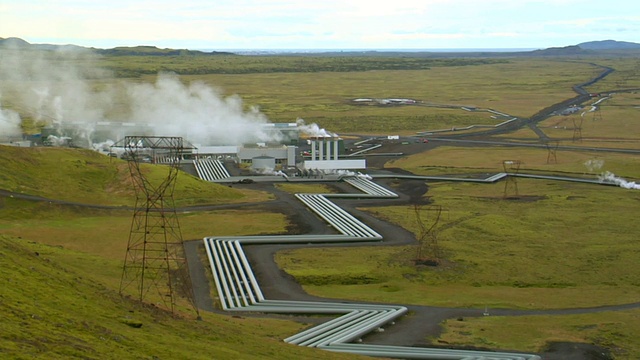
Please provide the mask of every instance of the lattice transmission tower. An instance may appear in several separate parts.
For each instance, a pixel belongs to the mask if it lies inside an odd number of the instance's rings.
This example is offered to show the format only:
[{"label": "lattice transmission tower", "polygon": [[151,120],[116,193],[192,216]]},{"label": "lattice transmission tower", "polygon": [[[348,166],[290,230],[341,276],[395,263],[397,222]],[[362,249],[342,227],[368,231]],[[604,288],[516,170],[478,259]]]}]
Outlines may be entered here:
[{"label": "lattice transmission tower", "polygon": [[573,140],[574,142],[578,142],[582,141],[582,130],[583,120],[584,120],[583,116],[579,116],[581,117],[573,117],[573,126],[574,124],[573,131],[574,129],[573,136]]},{"label": "lattice transmission tower", "polygon": [[513,196],[518,197],[519,195],[517,180],[517,176],[520,169],[521,164],[521,160],[503,160],[503,166],[504,172],[508,175],[505,179],[505,185],[503,194],[503,198],[510,198],[513,191]]},{"label": "lattice transmission tower", "polygon": [[596,108],[594,112],[593,110],[593,115],[592,120],[595,121],[602,121],[603,119],[600,106],[596,106]]},{"label": "lattice transmission tower", "polygon": [[[414,210],[416,221],[420,231],[418,238],[418,242],[415,262],[434,266],[439,264],[441,256],[441,251],[438,242],[438,225],[440,221],[443,210],[442,206],[438,205],[429,206],[425,209],[422,205],[414,204]],[[426,210],[428,215],[430,213],[434,214],[426,219],[425,220],[421,214]]]},{"label": "lattice transmission tower", "polygon": [[[141,302],[146,301],[162,305],[175,314],[178,297],[186,298],[199,317],[199,313],[194,301],[193,290],[184,253],[182,237],[173,197],[181,157],[185,149],[182,137],[134,136],[126,136],[124,140],[125,155],[127,159],[136,196],[136,200],[120,287],[120,294],[130,293],[135,290],[135,295]],[[143,163],[163,163],[168,172],[161,178],[147,176]]]},{"label": "lattice transmission tower", "polygon": [[548,151],[546,164],[550,164],[552,163],[557,164],[557,150],[559,146],[559,142],[557,141],[545,141],[544,144]]}]

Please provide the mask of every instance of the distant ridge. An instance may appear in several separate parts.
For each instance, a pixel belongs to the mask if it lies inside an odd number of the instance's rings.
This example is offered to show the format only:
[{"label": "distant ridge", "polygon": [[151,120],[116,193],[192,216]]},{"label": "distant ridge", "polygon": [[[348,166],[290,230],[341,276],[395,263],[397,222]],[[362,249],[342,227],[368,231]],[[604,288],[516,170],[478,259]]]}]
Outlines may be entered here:
[{"label": "distant ridge", "polygon": [[6,46],[19,47],[26,47],[31,45],[26,41],[20,38],[12,37],[8,37],[10,38],[0,38],[0,45]]},{"label": "distant ridge", "polygon": [[611,40],[593,41],[562,47],[553,47],[536,50],[524,50],[513,49],[513,51],[497,51],[474,49],[468,51],[449,51],[445,49],[441,51],[431,51],[427,50],[411,52],[394,50],[337,50],[314,52],[291,49],[284,52],[275,52],[269,53],[246,50],[237,52],[231,50],[223,51],[213,51],[161,48],[145,45],[130,47],[123,46],[106,49],[85,47],[73,45],[31,44],[19,37],[0,38],[0,47],[6,46],[17,49],[32,50],[66,51],[81,50],[89,51],[107,56],[209,56],[213,55],[264,56],[310,56],[373,57],[410,57],[433,58],[488,58],[527,57],[590,56],[606,55],[627,56],[640,56],[640,43]]},{"label": "distant ridge", "polygon": [[582,55],[586,55],[593,54],[595,51],[588,49],[584,49],[577,45],[571,45],[573,46],[559,47],[553,47],[545,49],[531,51],[530,54],[534,56],[551,56]]},{"label": "distant ridge", "polygon": [[137,46],[135,47],[117,47],[109,49],[94,49],[97,53],[105,55],[124,56],[141,56],[139,55],[148,56],[195,56],[218,55],[230,55],[233,53],[225,52],[219,52],[215,51],[209,52],[205,52],[196,50],[180,49],[161,49],[154,46]]},{"label": "distant ridge", "polygon": [[576,45],[583,49],[592,50],[613,50],[636,49],[640,49],[640,43],[610,40],[601,40],[603,41],[598,41],[584,42]]},{"label": "distant ridge", "polygon": [[225,54],[230,56],[234,53],[226,52],[205,52],[196,50],[178,49],[163,49],[153,46],[117,47],[108,49],[90,48],[74,45],[33,44],[30,43],[20,38],[12,37],[7,38],[0,38],[0,46],[6,46],[12,48],[30,50],[49,50],[53,51],[60,50],[86,50],[95,52],[102,55],[123,56],[179,56],[183,55],[188,56],[196,56],[219,55]]},{"label": "distant ridge", "polygon": [[68,44],[66,45],[40,44],[32,44],[20,38],[12,37],[7,38],[0,38],[0,46],[4,46],[12,48],[30,50],[72,50],[89,49],[80,46]]}]

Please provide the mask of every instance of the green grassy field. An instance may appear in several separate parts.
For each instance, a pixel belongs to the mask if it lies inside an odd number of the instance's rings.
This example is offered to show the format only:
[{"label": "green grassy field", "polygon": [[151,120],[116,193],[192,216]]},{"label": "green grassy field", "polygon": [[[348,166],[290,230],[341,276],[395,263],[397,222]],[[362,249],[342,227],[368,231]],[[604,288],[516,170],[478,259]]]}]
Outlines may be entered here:
[{"label": "green grassy field", "polygon": [[478,318],[466,318],[461,321],[454,319],[446,321],[444,325],[447,330],[438,340],[440,344],[461,345],[472,343],[482,346],[519,349],[526,351],[536,351],[548,347],[547,342],[575,342],[601,345],[611,349],[611,355],[618,359],[637,359],[640,349],[636,340],[639,332],[640,316],[640,310],[628,310],[624,311],[590,314],[550,316],[526,316],[507,318],[499,316],[490,316]]},{"label": "green grassy field", "polygon": [[[292,122],[300,117],[338,133],[367,133],[386,134],[390,132],[409,134],[419,131],[439,129],[476,124],[496,124],[504,120],[492,119],[489,113],[472,113],[466,111],[423,106],[364,106],[354,104],[351,100],[358,98],[412,98],[427,104],[469,106],[491,108],[517,116],[529,116],[555,101],[573,96],[571,86],[597,74],[601,70],[586,63],[576,63],[548,60],[512,59],[505,63],[439,67],[428,70],[399,70],[352,72],[336,72],[233,74],[188,75],[182,77],[183,81],[198,80],[220,88],[227,94],[239,94],[247,104],[257,106],[274,122]],[[148,82],[154,77],[145,77]]]},{"label": "green grassy field", "polygon": [[[544,148],[533,149],[529,148],[495,147],[459,147],[443,146],[427,152],[408,156],[388,162],[384,167],[391,168],[402,168],[421,175],[430,175],[476,173],[493,173],[506,171],[504,161],[520,161],[519,171],[523,173],[540,172],[546,172],[579,176],[595,179],[604,171],[609,171],[623,177],[640,178],[639,164],[640,158],[624,154],[583,151],[557,150],[554,157],[550,157],[549,151]],[[590,166],[590,162],[601,162],[601,166],[596,168]],[[510,170],[507,163],[507,171],[514,172],[514,168]]]},{"label": "green grassy field", "polygon": [[[640,196],[625,189],[521,179],[518,184],[523,200],[503,200],[503,183],[492,185],[442,183],[432,184],[428,194],[433,204],[446,209],[438,226],[438,242],[443,254],[444,265],[437,267],[417,267],[411,262],[417,255],[414,247],[387,247],[299,250],[280,253],[277,258],[280,265],[295,277],[313,294],[334,297],[345,294],[357,300],[400,302],[417,304],[460,307],[551,308],[587,307],[633,302],[637,300],[640,272],[633,269],[638,256],[634,227],[634,209]],[[413,207],[409,206],[366,208],[376,215],[418,233]],[[338,269],[333,262],[350,264]],[[349,262],[350,257],[362,260]]]},{"label": "green grassy field", "polygon": [[121,264],[102,257],[32,242],[30,238],[15,238],[0,234],[0,275],[4,282],[0,289],[0,303],[3,313],[0,323],[0,348],[5,359],[31,359],[35,358],[58,359],[80,358],[85,359],[139,359],[143,358],[200,359],[222,358],[227,359],[301,358],[332,359],[336,358],[351,359],[353,355],[341,355],[284,344],[281,338],[301,330],[303,325],[284,320],[227,316],[203,312],[201,321],[196,321],[188,312],[176,317],[150,306],[141,307],[139,303],[120,297],[112,285],[103,281],[103,275],[118,272]]},{"label": "green grassy field", "polygon": [[[0,290],[0,306],[4,315],[0,321],[0,350],[4,358],[20,359],[37,358],[129,359],[150,358],[223,358],[228,359],[301,358],[353,358],[285,344],[282,339],[301,330],[306,325],[284,320],[240,317],[202,313],[203,321],[195,321],[195,315],[185,303],[178,303],[177,318],[156,306],[143,306],[119,295],[118,290],[131,220],[131,211],[86,208],[81,206],[23,200],[16,197],[2,197],[0,202],[0,277],[4,280]],[[4,169],[16,170],[12,164],[21,164],[15,179],[5,173],[3,188],[67,200],[80,201],[92,204],[117,204],[133,195],[126,191],[105,199],[103,192],[88,187],[90,181],[112,180],[117,166],[104,161],[107,157],[89,151],[54,149],[40,150],[0,147],[0,163]],[[289,222],[282,214],[264,212],[224,210],[181,213],[182,234],[184,239],[200,239],[207,235],[238,235],[282,233]],[[188,194],[208,190],[208,203],[237,201],[254,194],[251,201],[266,195],[255,192],[244,192],[208,183],[188,183],[181,191],[185,206],[199,203],[198,198],[190,198]],[[56,181],[66,185],[47,186],[53,177],[44,175],[43,169],[52,170]],[[54,171],[52,163],[69,162],[70,166]],[[31,160],[19,161],[22,155]],[[149,172],[159,171],[150,165]],[[21,186],[12,188],[13,181]]]},{"label": "green grassy field", "polygon": [[[3,170],[0,174],[0,189],[64,201],[115,206],[122,205],[134,206],[135,199],[130,170],[126,161],[111,158],[90,150],[41,147],[37,148],[22,148],[0,145],[0,161],[3,165]],[[228,203],[265,200],[269,198],[268,194],[257,192],[245,192],[204,181],[183,172],[177,179],[174,195],[176,206]],[[151,183],[159,183],[168,173],[167,167],[143,165],[143,170]],[[76,181],[65,181],[55,180],[66,178]]]},{"label": "green grassy field", "polygon": [[[301,330],[305,325],[283,320],[236,317],[203,313],[203,321],[196,321],[193,312],[184,304],[179,304],[176,318],[161,309],[148,306],[120,297],[118,290],[131,220],[131,211],[89,208],[41,201],[37,202],[11,197],[0,197],[0,277],[3,281],[0,291],[0,306],[4,315],[0,321],[0,350],[4,358],[20,359],[35,358],[133,359],[146,358],[227,358],[231,359],[272,358],[334,358],[339,355],[284,344],[281,339]],[[61,149],[32,149],[0,147],[0,164],[4,170],[1,188],[63,200],[105,205],[127,204],[132,199],[131,184],[115,175],[125,162],[111,163],[107,157],[90,151]],[[253,211],[224,210],[181,213],[182,234],[184,239],[200,239],[207,235],[238,235],[282,233],[289,222],[282,214]],[[268,198],[264,193],[242,191],[198,181],[184,173],[179,193],[185,206],[201,203],[199,192],[205,192],[207,203],[215,204]],[[149,173],[163,170],[149,165]]]}]

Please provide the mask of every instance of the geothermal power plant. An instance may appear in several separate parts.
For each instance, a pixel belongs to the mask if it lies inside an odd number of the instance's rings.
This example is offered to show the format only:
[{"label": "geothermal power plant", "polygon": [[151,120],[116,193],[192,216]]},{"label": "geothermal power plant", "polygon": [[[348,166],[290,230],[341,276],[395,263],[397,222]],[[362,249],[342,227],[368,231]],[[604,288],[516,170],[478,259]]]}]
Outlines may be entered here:
[{"label": "geothermal power plant", "polygon": [[[184,138],[186,145],[179,159],[182,169],[207,181],[214,181],[234,176],[259,175],[314,176],[342,171],[357,171],[366,169],[366,160],[358,154],[348,153],[343,140],[339,136],[313,126],[308,126],[299,123],[266,123],[256,124],[266,141],[221,144],[216,142],[204,143],[193,143],[188,137]],[[107,156],[115,157],[127,160],[124,138],[129,135],[154,136],[154,125],[123,122],[96,122],[91,124],[67,122],[62,125],[45,126],[40,134],[1,139],[2,143],[16,146],[71,147],[93,149]],[[162,152],[141,149],[140,161],[161,164],[167,161]]]}]

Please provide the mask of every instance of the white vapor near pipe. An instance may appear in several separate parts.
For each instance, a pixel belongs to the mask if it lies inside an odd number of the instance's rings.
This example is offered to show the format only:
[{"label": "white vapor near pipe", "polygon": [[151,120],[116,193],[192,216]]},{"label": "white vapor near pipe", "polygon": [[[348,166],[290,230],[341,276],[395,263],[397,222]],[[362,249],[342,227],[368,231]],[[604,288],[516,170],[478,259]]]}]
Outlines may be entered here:
[{"label": "white vapor near pipe", "polygon": [[623,188],[628,189],[640,190],[640,184],[635,182],[631,182],[619,177],[612,173],[607,171],[599,176],[599,180],[602,182],[607,182],[612,183]]}]

